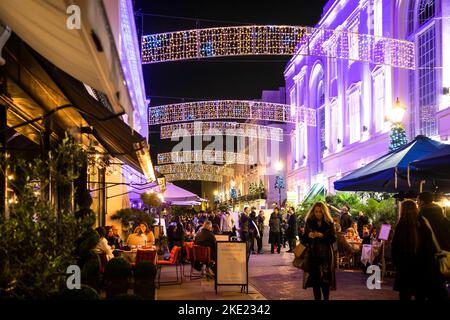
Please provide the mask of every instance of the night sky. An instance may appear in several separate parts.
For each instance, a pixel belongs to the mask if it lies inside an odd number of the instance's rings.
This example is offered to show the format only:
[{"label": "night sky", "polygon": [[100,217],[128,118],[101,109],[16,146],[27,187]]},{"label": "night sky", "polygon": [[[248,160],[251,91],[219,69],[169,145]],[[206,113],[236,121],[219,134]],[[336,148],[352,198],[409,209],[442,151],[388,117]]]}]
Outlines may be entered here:
[{"label": "night sky", "polygon": [[[272,90],[284,85],[283,71],[289,58],[288,56],[266,57],[245,56],[247,57],[235,57],[215,58],[192,61],[185,61],[143,65],[144,79],[148,96],[151,100],[151,106],[183,102],[202,100],[225,99],[242,99],[249,100],[261,98],[261,90]],[[250,24],[273,25],[291,25],[314,26],[320,18],[326,1],[322,0],[307,1],[299,0],[283,1],[279,0],[267,2],[257,1],[155,1],[135,0],[135,9],[147,14],[142,21],[140,17],[136,17],[136,24],[139,34],[142,26],[145,34],[149,34],[190,29]],[[170,140],[164,140],[164,145],[159,138],[159,127],[149,127],[149,141],[153,160],[156,164],[156,153],[170,151]],[[198,191],[199,183],[176,183],[193,191]],[[184,19],[154,16],[155,15],[190,18]],[[204,21],[200,19],[211,20],[215,21]]]}]

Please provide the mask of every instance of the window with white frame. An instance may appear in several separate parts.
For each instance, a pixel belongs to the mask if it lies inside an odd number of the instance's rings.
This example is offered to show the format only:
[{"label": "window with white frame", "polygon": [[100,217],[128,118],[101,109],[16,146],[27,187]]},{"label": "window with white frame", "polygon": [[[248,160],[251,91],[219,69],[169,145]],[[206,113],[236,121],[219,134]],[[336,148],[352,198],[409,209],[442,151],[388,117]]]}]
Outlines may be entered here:
[{"label": "window with white frame", "polygon": [[297,106],[296,99],[296,89],[294,85],[290,91],[290,103],[291,109],[290,107],[291,116],[295,115],[296,109],[296,104]]},{"label": "window with white frame", "polygon": [[385,106],[386,108],[385,99],[385,84],[384,73],[380,70],[373,75],[373,97],[374,101],[373,101],[375,120],[375,131],[378,132],[383,131],[385,127],[385,112],[386,114]]},{"label": "window with white frame", "polygon": [[348,121],[349,129],[349,136],[350,144],[359,141],[361,138],[361,124],[360,95],[360,91],[359,86],[356,86],[350,90],[349,89],[348,95],[349,117],[349,123]]},{"label": "window with white frame", "polygon": [[359,59],[359,42],[358,25],[358,21],[356,21],[348,30],[348,39],[349,61],[349,65],[354,62],[354,61]]},{"label": "window with white frame", "polygon": [[331,120],[331,138],[333,149],[335,152],[337,149],[338,142],[339,136],[339,126],[341,125],[340,120],[340,113],[339,113],[337,101],[335,99],[331,102],[330,106]]},{"label": "window with white frame", "polygon": [[382,0],[374,0],[373,14],[374,20],[374,36],[376,36],[380,37],[383,35],[383,31],[382,10]]}]

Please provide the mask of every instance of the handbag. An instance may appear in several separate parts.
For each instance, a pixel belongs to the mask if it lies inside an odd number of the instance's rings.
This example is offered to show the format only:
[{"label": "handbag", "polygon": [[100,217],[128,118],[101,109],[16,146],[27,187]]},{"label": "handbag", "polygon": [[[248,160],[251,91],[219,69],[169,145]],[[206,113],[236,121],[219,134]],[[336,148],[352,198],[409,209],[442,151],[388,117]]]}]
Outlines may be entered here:
[{"label": "handbag", "polygon": [[293,266],[302,270],[307,271],[308,262],[309,258],[309,247],[306,247],[301,244],[300,244],[294,248],[294,253],[295,257],[293,261]]},{"label": "handbag", "polygon": [[428,220],[424,217],[422,217],[425,223],[430,230],[431,232],[433,241],[436,251],[435,257],[441,274],[448,279],[450,278],[450,252],[448,251],[442,250],[431,226]]}]

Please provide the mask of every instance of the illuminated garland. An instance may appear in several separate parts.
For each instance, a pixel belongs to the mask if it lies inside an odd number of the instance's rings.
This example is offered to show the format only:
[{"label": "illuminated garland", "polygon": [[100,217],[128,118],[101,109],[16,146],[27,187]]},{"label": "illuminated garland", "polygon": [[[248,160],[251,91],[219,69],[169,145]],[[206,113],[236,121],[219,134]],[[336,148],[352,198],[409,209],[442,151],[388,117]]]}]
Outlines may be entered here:
[{"label": "illuminated garland", "polygon": [[169,181],[195,181],[193,180],[200,181],[207,181],[223,183],[223,176],[219,175],[210,174],[188,173],[177,173],[175,174],[165,174],[165,178]]},{"label": "illuminated garland", "polygon": [[[320,56],[369,62],[375,64],[382,64],[400,68],[414,69],[414,42],[407,41],[349,32],[345,30],[333,30],[296,26],[238,26],[234,27],[226,27],[198,29],[142,36],[142,64],[212,57],[254,55],[295,55]],[[358,46],[358,51],[351,49]]]},{"label": "illuminated garland", "polygon": [[226,135],[229,136],[241,136],[251,138],[279,141],[283,141],[283,129],[279,128],[253,124],[233,122],[205,122],[183,123],[174,124],[161,126],[161,139],[165,139],[178,138],[188,136]]},{"label": "illuminated garland", "polygon": [[214,163],[219,164],[255,164],[252,158],[248,155],[244,153],[227,152],[210,150],[206,150],[202,151],[186,151],[172,152],[162,153],[158,154],[158,164],[180,163],[203,162],[210,164]]},{"label": "illuminated garland", "polygon": [[289,105],[255,101],[229,100],[220,100],[216,101],[204,101],[185,103],[149,107],[149,125],[154,125],[178,122],[193,121],[213,119],[225,119],[258,120],[294,123],[302,122],[312,126],[316,126],[316,110],[302,107],[296,107]]},{"label": "illuminated garland", "polygon": [[219,166],[206,164],[188,163],[181,163],[183,164],[177,163],[179,164],[170,164],[155,166],[155,170],[159,172],[164,175],[168,174],[191,173],[208,174],[215,175],[230,176],[234,176],[234,169],[229,167]]}]

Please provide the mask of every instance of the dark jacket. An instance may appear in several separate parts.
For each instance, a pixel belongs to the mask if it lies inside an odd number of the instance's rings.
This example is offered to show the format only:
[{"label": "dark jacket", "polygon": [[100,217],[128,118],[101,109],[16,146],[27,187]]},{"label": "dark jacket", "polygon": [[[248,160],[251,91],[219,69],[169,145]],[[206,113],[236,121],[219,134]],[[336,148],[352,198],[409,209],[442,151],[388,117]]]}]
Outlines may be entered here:
[{"label": "dark jacket", "polygon": [[369,221],[368,217],[364,215],[360,216],[358,216],[357,221],[357,225],[359,236],[362,237],[362,232],[364,225],[368,225]]},{"label": "dark jacket", "polygon": [[[308,253],[307,260],[303,277],[303,288],[305,289],[309,287],[319,286],[323,284],[328,284],[332,290],[336,289],[335,261],[332,244],[336,241],[336,235],[333,223],[323,222],[320,227],[315,219],[309,219],[306,223],[305,228],[305,232],[300,242],[307,247]],[[324,235],[323,238],[309,238],[309,233],[313,231],[319,232]]]},{"label": "dark jacket", "polygon": [[249,231],[250,218],[244,213],[242,213],[240,217],[239,224],[241,234],[244,233],[248,233]]},{"label": "dark jacket", "polygon": [[341,223],[341,230],[344,232],[349,228],[352,226],[353,220],[350,214],[348,213],[346,214],[342,214],[340,218]]},{"label": "dark jacket", "polygon": [[203,246],[205,247],[209,247],[211,251],[211,258],[212,260],[216,260],[216,239],[212,231],[203,228],[199,231],[195,237],[194,242],[195,245]]},{"label": "dark jacket", "polygon": [[396,271],[394,285],[394,290],[398,291],[407,292],[414,295],[418,293],[425,294],[428,287],[438,276],[434,270],[434,253],[432,240],[430,230],[424,224],[421,218],[417,226],[418,240],[418,246],[417,251],[412,250],[411,246],[407,240],[411,232],[400,224],[398,224],[395,230],[392,242],[391,251],[392,260]]},{"label": "dark jacket", "polygon": [[260,216],[258,215],[256,219],[256,224],[260,233],[261,237],[263,235],[264,231],[264,226],[265,216]]},{"label": "dark jacket", "polygon": [[281,221],[280,217],[273,212],[270,217],[269,222],[269,243],[278,243],[280,242],[281,230]]},{"label": "dark jacket", "polygon": [[442,250],[450,251],[450,219],[446,218],[441,207],[435,204],[432,204],[425,206],[420,210],[419,215],[425,217],[429,222],[431,226],[440,245]]},{"label": "dark jacket", "polygon": [[297,220],[295,214],[291,214],[289,217],[288,224],[288,228],[286,232],[286,236],[290,239],[294,238],[298,235]]},{"label": "dark jacket", "polygon": [[[251,221],[250,221],[249,222],[249,232],[255,232],[256,219],[256,212],[252,211],[249,216],[249,217]],[[255,221],[255,224],[251,223],[252,220],[254,223]]]}]

